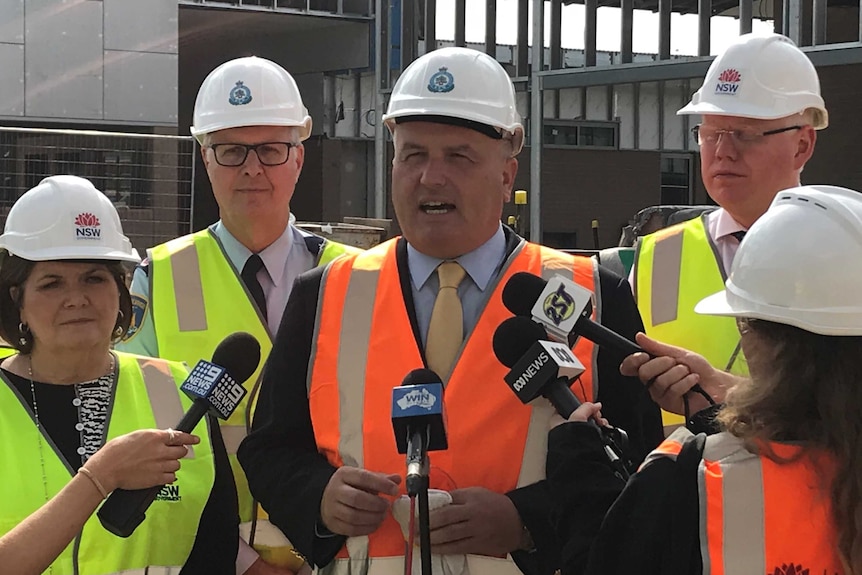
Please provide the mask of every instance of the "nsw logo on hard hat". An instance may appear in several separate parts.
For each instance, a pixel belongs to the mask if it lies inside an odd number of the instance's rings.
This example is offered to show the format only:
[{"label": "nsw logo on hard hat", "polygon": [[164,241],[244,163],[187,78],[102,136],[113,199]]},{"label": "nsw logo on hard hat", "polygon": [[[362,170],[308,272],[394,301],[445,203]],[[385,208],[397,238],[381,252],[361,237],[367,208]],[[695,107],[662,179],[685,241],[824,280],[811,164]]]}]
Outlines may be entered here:
[{"label": "nsw logo on hard hat", "polygon": [[739,71],[732,69],[727,69],[722,71],[718,78],[715,89],[715,93],[718,94],[734,95],[738,90],[742,79]]},{"label": "nsw logo on hard hat", "polygon": [[441,67],[438,71],[432,75],[429,81],[428,88],[429,91],[437,93],[444,93],[452,91],[455,87],[453,74],[449,73],[447,67]]},{"label": "nsw logo on hard hat", "polygon": [[100,239],[100,235],[101,231],[100,226],[100,222],[97,216],[88,212],[79,213],[75,218],[74,223],[76,227],[76,239]]},{"label": "nsw logo on hard hat", "polygon": [[229,103],[234,106],[245,105],[252,101],[252,95],[250,89],[241,81],[237,81],[235,86],[231,90],[229,96]]}]

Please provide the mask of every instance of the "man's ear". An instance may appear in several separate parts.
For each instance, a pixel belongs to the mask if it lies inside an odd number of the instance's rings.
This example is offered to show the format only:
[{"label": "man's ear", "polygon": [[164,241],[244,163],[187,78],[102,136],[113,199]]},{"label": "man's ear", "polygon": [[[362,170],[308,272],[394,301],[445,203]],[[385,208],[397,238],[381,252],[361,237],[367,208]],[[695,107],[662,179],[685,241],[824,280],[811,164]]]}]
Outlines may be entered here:
[{"label": "man's ear", "polygon": [[515,179],[518,169],[518,160],[515,158],[508,158],[505,163],[504,169],[502,174],[505,193],[504,199],[506,203],[512,200],[511,199]]},{"label": "man's ear", "polygon": [[817,137],[817,133],[812,126],[808,125],[799,130],[799,137],[797,140],[797,149],[794,158],[794,167],[798,170],[802,170],[813,154]]}]

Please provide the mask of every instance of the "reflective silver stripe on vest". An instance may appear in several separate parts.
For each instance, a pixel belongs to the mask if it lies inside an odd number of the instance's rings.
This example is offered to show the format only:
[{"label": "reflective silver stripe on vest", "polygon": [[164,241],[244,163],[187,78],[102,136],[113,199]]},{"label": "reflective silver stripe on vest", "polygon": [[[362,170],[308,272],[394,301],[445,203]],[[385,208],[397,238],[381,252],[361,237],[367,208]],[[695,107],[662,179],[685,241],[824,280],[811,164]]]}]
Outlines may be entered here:
[{"label": "reflective silver stripe on vest", "polygon": [[208,327],[201,280],[198,253],[193,239],[190,244],[170,255],[170,262],[174,286],[174,295],[179,331],[204,331]]},{"label": "reflective silver stripe on vest", "polygon": [[[524,575],[509,556],[501,558],[473,555],[467,555],[460,571],[453,571],[451,565],[457,561],[445,562],[440,556],[432,555],[432,575]],[[335,559],[325,567],[312,571],[321,575],[403,575],[405,568],[405,557],[386,557],[372,558],[361,572],[351,568],[348,559]],[[414,567],[418,564],[418,550],[414,555]],[[419,573],[418,569],[414,568],[413,573]]]},{"label": "reflective silver stripe on vest", "polygon": [[239,446],[242,441],[247,435],[247,430],[245,425],[228,425],[223,422],[220,422],[220,427],[221,433],[225,446],[228,455],[236,455]]},{"label": "reflective silver stripe on vest", "polygon": [[182,571],[182,566],[163,567],[159,566],[152,566],[141,569],[137,569],[120,571],[105,575],[177,575]]},{"label": "reflective silver stripe on vest", "polygon": [[709,553],[708,525],[710,520],[706,498],[706,461],[720,463],[722,474],[723,543],[722,550],[723,572],[727,574],[742,573],[766,573],[765,524],[762,469],[759,457],[745,449],[741,440],[726,432],[707,437],[703,455],[698,471],[698,485],[700,504],[700,530],[701,552],[705,575],[709,575],[712,571]]},{"label": "reflective silver stripe on vest", "polygon": [[[142,372],[147,394],[157,427],[161,429],[171,428],[177,424],[183,416],[184,412],[180,399],[179,390],[175,379],[168,364],[162,360],[140,357],[137,361]],[[187,455],[183,458],[194,458],[194,447],[189,444]]]},{"label": "reflective silver stripe on vest", "polygon": [[680,229],[655,241],[651,282],[652,289],[650,306],[652,326],[676,320],[679,300],[684,229]]}]

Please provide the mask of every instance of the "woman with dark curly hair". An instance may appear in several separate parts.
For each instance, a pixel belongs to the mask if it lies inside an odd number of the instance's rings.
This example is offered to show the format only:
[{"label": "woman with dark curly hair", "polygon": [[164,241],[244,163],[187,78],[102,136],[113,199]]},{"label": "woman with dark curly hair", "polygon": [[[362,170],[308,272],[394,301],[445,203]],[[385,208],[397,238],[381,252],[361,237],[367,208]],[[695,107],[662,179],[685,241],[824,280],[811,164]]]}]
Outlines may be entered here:
[{"label": "woman with dark curly hair", "polygon": [[[862,293],[862,193],[829,186],[802,186],[778,193],[769,210],[752,227],[741,244],[724,291],[700,301],[697,313],[736,317],[751,377],[734,384],[718,417],[724,432],[707,437],[679,429],[648,457],[609,510],[591,549],[583,544],[589,538],[576,531],[575,521],[585,504],[572,500],[558,515],[561,539],[575,538],[580,542],[564,560],[564,573],[693,575],[703,573],[729,575],[858,575],[862,574]],[[548,479],[553,491],[563,498],[574,481],[614,480],[585,421],[598,415],[594,405],[573,414],[572,422],[553,429],[549,439]]]}]

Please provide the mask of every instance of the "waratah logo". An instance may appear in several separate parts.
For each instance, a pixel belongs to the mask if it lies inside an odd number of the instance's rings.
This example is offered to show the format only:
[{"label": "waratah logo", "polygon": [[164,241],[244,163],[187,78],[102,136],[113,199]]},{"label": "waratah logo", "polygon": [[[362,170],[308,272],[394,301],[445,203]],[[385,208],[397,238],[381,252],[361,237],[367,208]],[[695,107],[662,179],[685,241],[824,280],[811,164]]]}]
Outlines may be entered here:
[{"label": "waratah logo", "polygon": [[740,73],[734,69],[727,69],[722,72],[719,77],[719,81],[724,82],[739,82],[741,79]]},{"label": "waratah logo", "polygon": [[715,94],[735,95],[739,87],[742,78],[740,73],[734,69],[725,69],[719,76],[715,89]]},{"label": "waratah logo", "polygon": [[77,215],[74,221],[76,228],[76,239],[100,239],[100,222],[96,215],[88,212],[84,212]]},{"label": "waratah logo", "polygon": [[78,226],[93,227],[97,227],[101,225],[98,219],[95,215],[91,213],[86,212],[78,215],[75,220],[75,224]]},{"label": "waratah logo", "polygon": [[809,569],[804,568],[800,565],[796,565],[792,563],[788,565],[783,563],[781,567],[776,567],[771,575],[809,575]]}]

